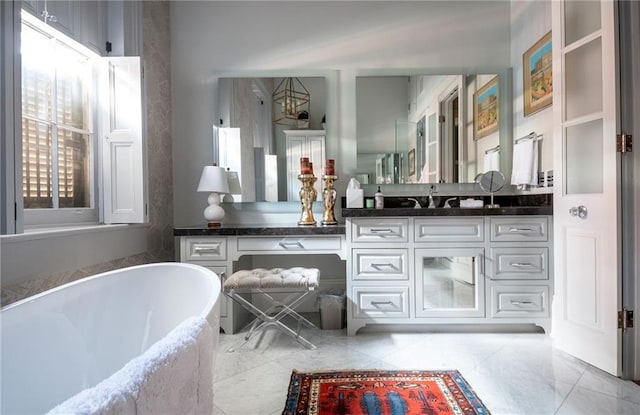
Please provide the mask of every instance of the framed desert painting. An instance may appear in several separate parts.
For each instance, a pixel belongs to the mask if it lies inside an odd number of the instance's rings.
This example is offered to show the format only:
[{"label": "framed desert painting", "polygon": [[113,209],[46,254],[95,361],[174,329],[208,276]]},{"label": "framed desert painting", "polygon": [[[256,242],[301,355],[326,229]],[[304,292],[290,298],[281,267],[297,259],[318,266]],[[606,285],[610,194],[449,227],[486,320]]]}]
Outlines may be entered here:
[{"label": "framed desert painting", "polygon": [[523,88],[524,116],[530,115],[552,104],[552,48],[551,31],[545,35],[523,54]]},{"label": "framed desert painting", "polygon": [[499,124],[499,78],[496,76],[476,91],[473,96],[474,110],[474,139],[477,140],[486,136],[498,130]]}]

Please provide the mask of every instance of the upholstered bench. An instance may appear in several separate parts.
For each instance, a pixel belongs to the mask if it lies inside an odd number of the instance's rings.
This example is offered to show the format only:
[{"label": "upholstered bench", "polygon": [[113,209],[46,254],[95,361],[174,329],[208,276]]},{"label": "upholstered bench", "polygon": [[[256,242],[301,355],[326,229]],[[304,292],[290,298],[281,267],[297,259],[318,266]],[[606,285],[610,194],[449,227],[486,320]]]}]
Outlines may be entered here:
[{"label": "upholstered bench", "polygon": [[[273,326],[292,337],[298,342],[309,349],[316,349],[314,345],[299,334],[303,325],[313,328],[318,328],[312,323],[295,311],[302,301],[318,287],[320,271],[315,268],[294,267],[289,269],[278,268],[270,269],[259,268],[248,270],[239,270],[226,279],[223,285],[223,289],[226,294],[257,317],[250,324],[250,328],[240,345],[233,346],[228,351],[232,351],[249,341],[252,336],[268,327]],[[241,294],[261,294],[269,302],[266,311],[259,308]],[[297,323],[297,327],[295,331],[281,321],[285,316],[292,316]],[[283,293],[289,294],[283,299],[277,299],[270,294]]]}]

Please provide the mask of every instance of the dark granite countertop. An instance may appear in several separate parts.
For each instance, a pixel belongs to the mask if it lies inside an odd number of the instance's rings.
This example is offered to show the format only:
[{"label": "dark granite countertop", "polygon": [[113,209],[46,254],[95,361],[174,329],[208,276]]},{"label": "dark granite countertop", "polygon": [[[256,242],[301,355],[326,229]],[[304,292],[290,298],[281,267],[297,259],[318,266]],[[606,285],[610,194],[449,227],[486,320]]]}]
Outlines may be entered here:
[{"label": "dark granite countertop", "polygon": [[[422,207],[414,208],[415,202],[407,197],[385,197],[383,209],[362,208],[356,209],[343,207],[341,212],[342,218],[356,217],[401,216],[487,216],[510,215],[553,215],[553,194],[534,194],[530,195],[496,195],[494,199],[499,208],[459,208],[461,196],[433,196],[437,208],[425,208],[429,203],[428,196],[418,196],[414,198]],[[483,195],[473,197],[483,201],[485,205],[491,203],[490,196]],[[452,208],[442,208],[448,198]]]},{"label": "dark granite countertop", "polygon": [[224,224],[220,227],[216,228],[208,228],[200,226],[190,227],[174,228],[174,236],[200,236],[219,235],[228,236],[239,235],[262,236],[285,236],[290,235],[294,236],[305,235],[345,235],[345,226],[343,222],[336,225],[319,225],[311,226],[291,224],[272,224],[268,225],[262,224]]},{"label": "dark granite countertop", "polygon": [[415,217],[422,216],[426,217],[433,216],[488,216],[511,215],[552,215],[553,211],[552,206],[507,206],[509,207],[491,208],[460,208],[456,207],[448,208],[403,208],[405,207],[377,209],[367,208],[352,209],[342,208],[342,218],[355,217],[406,216],[411,216]]}]

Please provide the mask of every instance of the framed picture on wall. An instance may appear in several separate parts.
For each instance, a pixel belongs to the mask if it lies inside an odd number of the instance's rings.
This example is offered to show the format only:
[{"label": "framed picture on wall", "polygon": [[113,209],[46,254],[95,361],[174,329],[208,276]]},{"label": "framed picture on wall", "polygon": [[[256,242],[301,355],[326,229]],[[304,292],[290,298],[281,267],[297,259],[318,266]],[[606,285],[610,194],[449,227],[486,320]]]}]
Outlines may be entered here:
[{"label": "framed picture on wall", "polygon": [[548,32],[529,49],[523,55],[523,92],[524,116],[528,116],[549,106],[552,104],[552,47],[551,32]]},{"label": "framed picture on wall", "polygon": [[488,82],[473,94],[474,118],[474,139],[477,140],[497,131],[499,126],[499,78],[496,76]]},{"label": "framed picture on wall", "polygon": [[411,176],[415,174],[416,170],[415,149],[413,149],[408,152],[408,172],[409,176]]}]

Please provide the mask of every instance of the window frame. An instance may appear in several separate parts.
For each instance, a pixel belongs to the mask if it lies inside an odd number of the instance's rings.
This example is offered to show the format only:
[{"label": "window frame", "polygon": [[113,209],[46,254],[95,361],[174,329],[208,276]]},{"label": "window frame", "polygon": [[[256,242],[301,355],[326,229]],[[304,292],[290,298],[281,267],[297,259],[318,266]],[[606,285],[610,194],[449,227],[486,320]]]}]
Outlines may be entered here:
[{"label": "window frame", "polygon": [[[75,224],[93,224],[100,223],[101,209],[99,193],[99,180],[101,176],[101,171],[98,136],[99,129],[98,106],[98,78],[97,73],[100,56],[94,52],[54,28],[45,24],[23,9],[21,15],[21,32],[23,26],[27,25],[51,39],[61,43],[86,57],[90,63],[91,78],[88,91],[89,97],[88,126],[87,131],[89,135],[89,150],[87,154],[89,166],[89,181],[90,207],[60,208],[22,208],[24,230],[36,229],[46,226],[63,226]],[[37,122],[45,122],[52,127],[52,131],[56,131],[58,124],[56,111],[57,99],[55,93],[52,100],[53,105],[51,121],[38,119]],[[22,181],[21,179],[19,197],[23,197]],[[57,86],[55,76],[52,81],[54,90]],[[58,139],[57,134],[52,136],[52,143]],[[53,157],[55,163],[59,163],[54,152]],[[24,118],[21,110],[20,118],[21,122]],[[24,136],[20,135],[20,146]],[[25,117],[30,120],[35,119],[30,116]],[[22,158],[20,162],[22,167]]]}]

